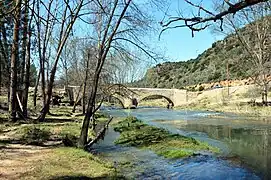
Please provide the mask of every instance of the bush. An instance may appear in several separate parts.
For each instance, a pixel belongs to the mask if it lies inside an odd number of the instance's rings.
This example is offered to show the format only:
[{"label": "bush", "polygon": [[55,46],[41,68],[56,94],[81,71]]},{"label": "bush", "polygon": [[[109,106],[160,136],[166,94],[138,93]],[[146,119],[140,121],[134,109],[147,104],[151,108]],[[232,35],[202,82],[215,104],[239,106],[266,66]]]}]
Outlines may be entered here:
[{"label": "bush", "polygon": [[78,137],[73,135],[67,134],[63,137],[62,136],[62,141],[65,146],[72,147],[76,147],[78,139]]},{"label": "bush", "polygon": [[257,87],[252,87],[254,88],[250,88],[243,94],[243,98],[250,98],[254,100],[255,99],[258,97],[260,97],[262,92],[261,88]]},{"label": "bush", "polygon": [[203,91],[204,89],[204,87],[203,86],[199,86],[199,91]]},{"label": "bush", "polygon": [[106,118],[108,117],[104,114],[100,113],[95,113],[94,115],[95,119],[102,118]]},{"label": "bush", "polygon": [[44,143],[42,142],[49,140],[50,138],[51,133],[47,130],[43,129],[40,129],[34,126],[30,126],[32,127],[28,127],[24,128],[23,133],[22,140],[25,141],[26,144],[31,144],[40,145]]}]

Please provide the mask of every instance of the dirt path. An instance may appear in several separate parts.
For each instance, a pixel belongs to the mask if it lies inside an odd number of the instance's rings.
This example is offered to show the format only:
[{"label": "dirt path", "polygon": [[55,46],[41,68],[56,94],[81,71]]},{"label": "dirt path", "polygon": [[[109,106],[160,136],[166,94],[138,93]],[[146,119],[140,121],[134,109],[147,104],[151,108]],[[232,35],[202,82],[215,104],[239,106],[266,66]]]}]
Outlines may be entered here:
[{"label": "dirt path", "polygon": [[9,145],[4,145],[0,146],[0,179],[7,179],[11,180],[20,179],[33,170],[37,161],[39,161],[50,156],[52,149],[45,147],[33,146],[29,145],[13,144],[7,144]]},{"label": "dirt path", "polygon": [[12,143],[12,141],[16,135],[15,131],[16,127],[6,129],[0,136],[0,147],[0,180],[7,180],[5,179],[12,180],[23,179],[27,174],[27,177],[31,177],[31,173],[30,173],[38,162],[49,157],[52,153],[53,148],[52,145],[56,145],[62,142],[47,142],[44,147],[31,145],[17,144]]}]

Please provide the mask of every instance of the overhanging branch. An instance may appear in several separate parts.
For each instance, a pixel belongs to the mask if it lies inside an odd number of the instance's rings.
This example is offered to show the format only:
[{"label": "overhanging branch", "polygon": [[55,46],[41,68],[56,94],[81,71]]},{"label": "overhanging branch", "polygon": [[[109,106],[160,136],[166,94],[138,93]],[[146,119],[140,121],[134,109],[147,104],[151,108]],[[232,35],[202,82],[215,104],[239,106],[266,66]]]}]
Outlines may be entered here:
[{"label": "overhanging branch", "polygon": [[[198,31],[203,30],[209,26],[209,25],[204,23],[215,21],[213,22],[220,21],[221,21],[221,25],[220,27],[223,32],[222,26],[223,22],[223,17],[230,14],[234,14],[239,11],[246,8],[260,3],[267,2],[269,1],[267,0],[243,0],[237,3],[233,4],[232,4],[227,1],[227,5],[229,6],[226,10],[221,12],[217,14],[213,13],[210,11],[204,8],[203,6],[194,4],[191,2],[187,0],[184,1],[186,2],[192,6],[198,8],[199,10],[198,16],[190,17],[191,18],[182,17],[178,17],[170,18],[170,20],[166,22],[160,22],[160,23],[163,28],[160,34],[160,35],[165,31],[169,29],[184,27],[188,27],[192,32],[192,36],[194,36],[194,31]],[[203,18],[200,14],[201,10],[202,11],[209,16]],[[173,24],[178,22],[182,22],[184,24],[178,25],[173,25]],[[196,26],[201,25],[201,28]]]}]

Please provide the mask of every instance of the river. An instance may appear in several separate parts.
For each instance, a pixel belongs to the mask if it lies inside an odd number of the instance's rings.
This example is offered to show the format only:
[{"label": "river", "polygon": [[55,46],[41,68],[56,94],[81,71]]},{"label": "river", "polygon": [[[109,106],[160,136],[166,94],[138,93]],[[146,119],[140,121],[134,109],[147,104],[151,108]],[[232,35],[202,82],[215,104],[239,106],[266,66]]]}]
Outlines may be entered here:
[{"label": "river", "polygon": [[144,121],[149,124],[167,129],[173,133],[178,133],[183,135],[192,137],[198,140],[206,142],[221,149],[221,155],[217,156],[210,154],[204,154],[200,156],[175,160],[171,160],[158,156],[151,151],[130,147],[126,147],[114,144],[114,140],[118,137],[119,134],[110,129],[104,140],[95,146],[93,152],[98,153],[114,162],[128,178],[145,179],[209,179],[267,179],[271,179],[271,148],[270,144],[271,140],[271,123],[266,120],[260,120],[228,114],[214,112],[174,110],[159,108],[139,108],[134,110],[103,109],[103,111],[115,117],[124,117],[128,115],[134,116]]}]

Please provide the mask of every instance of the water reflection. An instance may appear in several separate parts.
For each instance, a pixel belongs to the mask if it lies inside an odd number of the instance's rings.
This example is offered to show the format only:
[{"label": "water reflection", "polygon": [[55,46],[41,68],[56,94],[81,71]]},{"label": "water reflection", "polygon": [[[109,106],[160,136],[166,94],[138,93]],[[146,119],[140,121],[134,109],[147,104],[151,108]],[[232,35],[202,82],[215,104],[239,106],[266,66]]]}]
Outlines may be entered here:
[{"label": "water reflection", "polygon": [[[256,170],[263,179],[271,179],[271,155],[267,152],[271,152],[270,142],[271,134],[271,125],[257,121],[245,120],[230,114],[223,114],[214,112],[192,111],[186,111],[162,109],[137,109],[135,110],[109,110],[108,113],[114,116],[122,116],[133,115],[151,124],[165,128],[175,133],[183,134],[189,136],[202,140],[221,147],[226,145],[229,152],[232,156],[237,156],[238,158],[233,158],[232,164],[234,164],[238,161],[237,167],[227,164],[227,161],[220,160],[213,157],[209,157],[205,159],[200,159],[197,164],[197,159],[193,159],[189,162],[178,162],[174,165],[165,166],[165,164],[160,162],[160,164],[164,167],[158,166],[160,170],[154,172],[161,172],[161,168],[165,170],[164,174],[168,174],[167,177],[171,176],[171,179],[183,179],[186,175],[191,179],[195,175],[194,179],[201,179],[205,177],[207,179],[229,179],[258,179],[253,173],[250,173],[241,167],[246,167],[249,169]],[[152,160],[144,158],[148,162],[155,162],[153,157]],[[210,173],[205,176],[201,174],[205,173]],[[239,157],[242,160],[239,162]],[[174,174],[177,175],[173,178]]]},{"label": "water reflection", "polygon": [[210,137],[224,142],[228,145],[232,155],[236,155],[240,157],[243,162],[250,167],[261,173],[265,180],[271,177],[271,127],[257,127],[235,128],[234,124],[230,125],[214,125],[206,123],[201,123],[189,122],[185,125],[182,125],[181,128],[186,130],[190,130],[204,132]]}]

